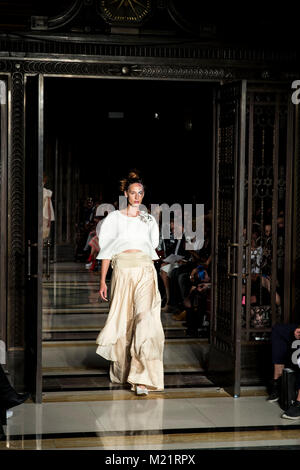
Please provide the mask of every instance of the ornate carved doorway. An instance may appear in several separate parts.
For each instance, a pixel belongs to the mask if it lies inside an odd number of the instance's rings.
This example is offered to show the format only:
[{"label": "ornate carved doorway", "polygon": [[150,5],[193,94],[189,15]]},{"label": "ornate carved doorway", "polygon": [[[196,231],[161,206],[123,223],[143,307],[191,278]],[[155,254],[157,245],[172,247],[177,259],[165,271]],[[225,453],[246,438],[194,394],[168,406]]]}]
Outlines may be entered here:
[{"label": "ornate carved doorway", "polygon": [[[103,78],[45,77],[44,109],[45,119],[43,172],[49,177],[45,188],[53,190],[52,200],[55,214],[54,229],[50,241],[53,248],[53,258],[47,269],[44,263],[44,273],[42,285],[42,311],[43,317],[42,352],[43,392],[67,388],[73,379],[73,387],[107,386],[107,362],[95,354],[95,339],[108,314],[108,305],[99,301],[99,271],[93,271],[89,257],[88,239],[94,223],[94,206],[98,203],[118,203],[119,192],[118,181],[132,167],[138,168],[144,176],[146,183],[146,192],[144,202],[149,208],[150,204],[198,203],[211,204],[212,158],[212,83],[123,80],[116,81]],[[166,338],[165,371],[166,385],[170,387],[170,381],[198,383],[204,380],[202,362],[200,358],[201,339],[193,330],[186,334],[187,327],[172,318],[172,312],[162,312],[162,321]],[[163,282],[158,271],[158,280]]]},{"label": "ornate carved doorway", "polygon": [[[211,321],[211,349],[210,371],[215,374],[216,382],[227,388],[234,396],[239,396],[241,383],[255,383],[266,378],[270,332],[274,321],[288,321],[290,317],[291,289],[291,220],[293,211],[292,200],[293,191],[292,182],[294,160],[293,123],[293,114],[286,85],[274,84],[230,83],[220,86],[219,81],[211,82],[215,85],[214,172],[214,243],[213,247],[214,269],[214,290]],[[28,385],[36,401],[41,401],[41,309],[42,241],[41,236],[43,159],[44,75],[31,73],[22,75],[16,72],[12,81],[13,143],[10,156],[9,177],[10,191],[8,195],[8,205],[23,212],[25,206],[27,211],[26,234],[20,217],[17,231],[12,231],[13,225],[9,225],[9,244],[14,247],[14,260],[8,267],[8,282],[10,291],[14,293],[9,307],[11,314],[7,331],[13,336],[13,326],[20,326],[23,318],[24,280],[27,276],[27,285],[25,298],[26,310],[26,346],[29,352],[27,364],[32,371]],[[30,210],[30,195],[37,200],[34,211]],[[17,337],[22,349],[22,328],[18,328]],[[33,180],[38,181],[38,187],[30,184]],[[24,153],[25,159],[18,157]],[[168,75],[163,79],[167,83]]]}]

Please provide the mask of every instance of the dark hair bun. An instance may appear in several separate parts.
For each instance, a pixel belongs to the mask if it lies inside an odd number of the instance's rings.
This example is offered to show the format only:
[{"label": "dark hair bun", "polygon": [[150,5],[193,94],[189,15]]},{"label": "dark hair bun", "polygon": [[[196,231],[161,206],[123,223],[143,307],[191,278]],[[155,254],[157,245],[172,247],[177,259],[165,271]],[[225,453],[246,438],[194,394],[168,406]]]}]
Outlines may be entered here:
[{"label": "dark hair bun", "polygon": [[120,191],[122,192],[127,191],[130,185],[136,183],[140,184],[145,188],[144,184],[141,178],[139,172],[135,169],[129,171],[128,176],[127,178],[124,178],[120,180]]},{"label": "dark hair bun", "polygon": [[133,179],[140,179],[139,175],[137,171],[133,170],[134,171],[130,171],[128,175],[128,179],[132,180]]}]

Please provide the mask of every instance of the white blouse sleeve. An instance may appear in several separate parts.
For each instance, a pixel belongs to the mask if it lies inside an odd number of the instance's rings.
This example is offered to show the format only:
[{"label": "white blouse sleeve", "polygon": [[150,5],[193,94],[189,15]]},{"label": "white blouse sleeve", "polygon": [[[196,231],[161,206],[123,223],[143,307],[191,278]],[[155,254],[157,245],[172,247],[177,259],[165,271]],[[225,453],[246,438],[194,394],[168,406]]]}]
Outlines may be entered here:
[{"label": "white blouse sleeve", "polygon": [[111,259],[113,252],[113,245],[117,237],[117,229],[116,220],[114,212],[109,213],[106,217],[102,222],[98,237],[100,250],[97,259]]},{"label": "white blouse sleeve", "polygon": [[159,227],[157,223],[155,218],[152,216],[151,215],[152,220],[150,223],[150,237],[152,245],[152,246],[155,250],[159,245]]}]

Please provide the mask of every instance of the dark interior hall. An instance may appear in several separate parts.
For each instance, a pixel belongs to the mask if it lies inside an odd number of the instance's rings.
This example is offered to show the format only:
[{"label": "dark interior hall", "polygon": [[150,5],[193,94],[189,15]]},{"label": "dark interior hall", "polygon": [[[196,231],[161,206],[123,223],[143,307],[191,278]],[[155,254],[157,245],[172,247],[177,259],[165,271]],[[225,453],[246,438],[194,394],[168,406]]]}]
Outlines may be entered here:
[{"label": "dark interior hall", "polygon": [[[53,201],[57,200],[58,195],[55,186],[55,172],[62,171],[67,183],[68,172],[75,172],[77,184],[74,188],[78,204],[87,197],[93,197],[94,201],[112,203],[119,199],[119,180],[126,175],[130,168],[136,168],[140,170],[146,186],[145,204],[158,203],[203,203],[208,210],[211,205],[212,177],[212,84],[129,80],[125,81],[90,79],[75,79],[47,78],[45,84],[45,148],[44,171],[48,177],[48,186],[54,190]],[[63,167],[65,161],[71,163],[67,168]],[[56,158],[60,161],[60,168]]]}]

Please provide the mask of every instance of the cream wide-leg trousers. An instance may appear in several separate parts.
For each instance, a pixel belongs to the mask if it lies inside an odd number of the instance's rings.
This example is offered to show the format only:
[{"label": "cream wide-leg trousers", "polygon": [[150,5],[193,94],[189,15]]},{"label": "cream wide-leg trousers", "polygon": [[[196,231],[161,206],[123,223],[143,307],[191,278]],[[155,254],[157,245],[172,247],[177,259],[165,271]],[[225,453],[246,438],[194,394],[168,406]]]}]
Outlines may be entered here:
[{"label": "cream wide-leg trousers", "polygon": [[135,390],[136,384],[145,384],[150,391],[162,391],[164,387],[163,354],[165,337],[161,321],[161,296],[158,288],[157,273],[152,259],[145,252],[122,252],[112,258],[111,301],[108,317],[104,327],[98,336],[96,342],[98,346],[96,353],[110,361],[110,381],[117,383],[131,383],[131,390]]}]

